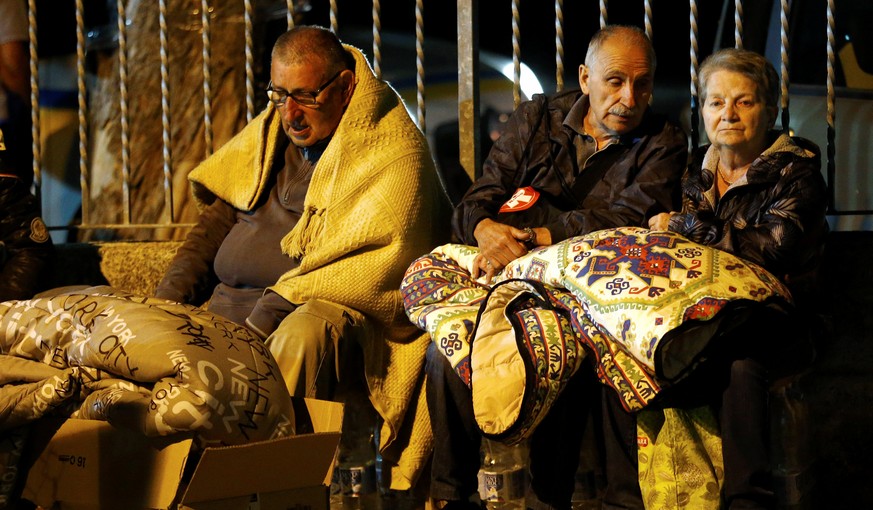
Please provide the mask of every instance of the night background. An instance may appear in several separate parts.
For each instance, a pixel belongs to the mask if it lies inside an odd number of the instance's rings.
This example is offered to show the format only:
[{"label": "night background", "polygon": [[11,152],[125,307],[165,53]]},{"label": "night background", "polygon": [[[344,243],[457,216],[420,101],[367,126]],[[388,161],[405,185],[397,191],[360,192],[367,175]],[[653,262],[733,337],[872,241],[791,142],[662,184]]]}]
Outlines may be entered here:
[{"label": "night background", "polygon": [[[652,19],[653,41],[658,59],[653,107],[677,121],[681,111],[687,114],[690,90],[690,5],[684,1],[652,1]],[[826,77],[826,0],[797,0],[792,2],[789,20],[790,39],[790,83],[824,85]],[[521,58],[536,74],[546,93],[555,92],[555,11],[553,2],[521,0],[519,4]],[[583,61],[589,38],[599,27],[599,1],[563,1],[564,25],[564,88],[578,88],[577,68]],[[698,64],[715,49],[734,46],[734,0],[715,1],[697,1]],[[868,70],[873,69],[873,55],[861,50],[872,48],[869,20],[873,18],[873,4],[860,0],[837,0],[836,35],[837,50],[850,37],[854,41],[860,64]],[[779,39],[767,34],[779,21],[771,0],[746,0],[743,4],[743,47],[768,55],[779,70]],[[512,24],[511,1],[479,1],[479,49],[508,57],[512,57]],[[454,44],[457,39],[457,5],[455,1],[424,2],[425,70],[435,57],[434,46],[443,41]],[[382,33],[402,33],[413,37],[415,32],[414,2],[407,0],[382,0],[380,5]],[[338,1],[338,31],[341,38],[351,30],[365,31],[370,44],[372,25],[372,1]],[[644,3],[639,0],[613,0],[608,2],[608,23],[644,26]],[[329,2],[315,1],[301,19],[303,23],[330,26]],[[836,85],[844,84],[837,60]],[[410,72],[414,72],[414,55],[409,59]],[[391,54],[383,50],[383,59],[391,59]]]},{"label": "night background", "polygon": [[[686,1],[652,1],[653,41],[658,59],[654,105],[674,117],[681,98],[687,101],[690,84],[690,6]],[[791,82],[824,85],[826,27],[823,19],[828,0],[796,0],[791,7]],[[555,11],[553,2],[521,0],[519,4],[521,58],[536,74],[546,93],[555,92]],[[599,27],[599,1],[563,1],[564,23],[564,88],[577,88],[577,66],[583,62],[588,40]],[[39,55],[46,56],[75,52],[75,26],[68,21],[75,16],[73,1],[37,0]],[[734,1],[697,1],[698,64],[716,47],[734,46]],[[457,12],[456,1],[424,2],[425,72],[428,81],[428,65],[447,44],[454,45],[457,39]],[[479,1],[480,50],[512,57],[511,1]],[[868,27],[873,11],[873,4],[860,0],[837,1],[837,46],[848,36],[866,44],[855,44],[862,67],[873,70],[873,55],[859,50],[873,47],[869,40],[873,35]],[[338,34],[345,40],[350,38],[371,54],[372,34],[372,2],[361,0],[337,0]],[[286,0],[254,0],[256,32],[264,26],[261,61],[256,70],[259,82],[266,77],[271,43],[286,27],[285,18]],[[766,41],[773,1],[767,0],[746,0],[743,4],[744,47],[763,53],[777,41]],[[89,34],[89,46],[113,45],[115,36],[116,0],[85,0],[85,21]],[[415,2],[408,0],[381,0],[380,5],[382,33],[415,36]],[[613,0],[608,3],[608,23],[643,26],[645,4],[639,0]],[[294,0],[298,23],[330,26],[328,0]],[[414,76],[414,56],[404,58]],[[390,49],[383,49],[383,61],[394,57]],[[190,11],[195,12],[201,2],[191,1]],[[839,69],[836,84],[842,84]]]},{"label": "night background", "polygon": [[[816,459],[813,480],[803,479],[807,493],[817,488],[816,500],[803,508],[871,508],[873,493],[861,490],[871,478],[870,460],[873,450],[867,440],[873,415],[868,401],[873,389],[870,376],[873,365],[873,319],[871,308],[869,260],[873,223],[851,222],[846,215],[847,232],[832,232],[826,250],[822,310],[830,315],[827,330],[822,333],[820,359],[815,371],[804,382],[804,431],[815,440],[810,444]],[[675,119],[688,117],[690,70],[689,41],[689,2],[681,0],[652,0],[653,40],[658,60],[653,108]],[[873,162],[870,157],[871,91],[847,89],[837,60],[836,77],[840,105],[853,105],[843,98],[864,100],[869,109],[846,107],[837,115],[837,137],[849,140],[847,150],[837,154],[839,178],[846,207],[869,208],[873,179]],[[817,104],[823,103],[827,0],[793,0],[790,20],[792,93],[812,83]],[[519,1],[521,60],[533,69],[547,94],[555,91],[555,61],[554,2]],[[456,1],[425,1],[424,14],[426,83],[431,84],[443,75],[450,80],[458,75],[452,47],[457,43]],[[564,88],[577,88],[577,67],[582,62],[589,38],[599,27],[599,1],[564,1]],[[869,0],[836,0],[837,15],[836,32],[837,51],[849,40],[854,42],[859,68],[873,73],[873,3]],[[76,47],[74,1],[37,0],[39,56],[74,54]],[[415,32],[414,2],[410,0],[381,0],[382,35],[387,42],[389,34],[401,34],[405,45],[396,50],[382,49],[385,63],[400,61],[408,70],[394,85],[415,86],[414,44],[408,44]],[[699,63],[716,47],[733,46],[734,0],[698,0],[698,33]],[[479,1],[480,50],[512,57],[511,1]],[[257,52],[255,71],[258,91],[267,86],[270,41],[285,30],[285,0],[253,1],[256,6]],[[774,0],[745,0],[744,5],[744,47],[767,54],[778,68],[778,43],[767,39]],[[116,0],[85,0],[85,16],[89,34],[89,62],[93,64],[93,53],[115,50]],[[344,41],[357,36],[356,44],[370,53],[372,45],[372,2],[368,0],[338,0],[338,34]],[[607,15],[609,23],[643,25],[643,0],[611,0]],[[312,0],[311,8],[299,14],[298,23],[329,26],[329,0]],[[436,106],[428,96],[428,132],[436,131]],[[194,19],[200,0],[179,1]],[[803,111],[798,102],[793,103],[792,128]],[[824,132],[822,115],[809,122],[819,132]],[[75,91],[68,91],[66,107],[75,110]],[[798,128],[799,134],[812,137],[813,128]],[[133,84],[133,95],[142,94],[142,83]],[[434,64],[441,60],[450,63],[442,72]],[[255,98],[264,106],[267,95],[258,92]],[[448,146],[457,149],[457,133]],[[143,186],[143,193],[154,194],[153,189]],[[71,182],[78,185],[78,173]]]}]

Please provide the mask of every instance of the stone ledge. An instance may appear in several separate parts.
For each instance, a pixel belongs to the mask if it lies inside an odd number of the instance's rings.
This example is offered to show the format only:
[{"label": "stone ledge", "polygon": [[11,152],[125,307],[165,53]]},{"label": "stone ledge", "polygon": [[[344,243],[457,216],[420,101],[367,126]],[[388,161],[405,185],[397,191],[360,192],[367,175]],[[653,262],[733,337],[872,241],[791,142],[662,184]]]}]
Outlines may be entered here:
[{"label": "stone ledge", "polygon": [[67,243],[56,245],[56,251],[52,266],[47,277],[47,288],[52,288],[73,285],[107,285],[141,295],[151,296],[182,242],[178,241],[115,241],[117,242],[85,243]]}]

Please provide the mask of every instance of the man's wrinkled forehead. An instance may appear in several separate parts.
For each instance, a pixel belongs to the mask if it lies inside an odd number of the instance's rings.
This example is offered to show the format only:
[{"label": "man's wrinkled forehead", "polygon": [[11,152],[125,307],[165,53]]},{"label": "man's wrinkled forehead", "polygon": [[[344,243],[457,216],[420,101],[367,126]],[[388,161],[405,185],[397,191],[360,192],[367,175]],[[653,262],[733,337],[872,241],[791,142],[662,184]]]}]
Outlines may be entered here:
[{"label": "man's wrinkled forehead", "polygon": [[601,75],[624,75],[633,74],[637,76],[643,76],[654,77],[654,71],[649,60],[645,57],[645,53],[641,52],[636,55],[625,51],[611,54],[601,53],[600,58],[594,59],[593,65],[589,66],[591,72]]},{"label": "man's wrinkled forehead", "polygon": [[643,78],[650,80],[654,80],[654,71],[649,60],[645,56],[645,52],[639,52],[636,56],[625,52],[610,54],[602,52],[599,59],[594,59],[593,64],[588,66],[589,72],[592,76],[597,76],[601,79],[608,79],[612,77],[632,78],[636,80]]},{"label": "man's wrinkled forehead", "polygon": [[297,65],[306,65],[318,70],[323,70],[327,67],[326,60],[315,54],[292,51],[281,51],[273,53],[271,64],[275,66],[279,66],[285,68]]},{"label": "man's wrinkled forehead", "polygon": [[313,89],[319,86],[321,82],[331,74],[326,64],[322,59],[314,58],[280,59],[273,60],[270,69],[270,77],[276,87],[289,91],[300,89]]},{"label": "man's wrinkled forehead", "polygon": [[647,68],[650,74],[654,74],[656,63],[656,57],[649,41],[644,35],[626,31],[619,31],[608,34],[596,44],[592,44],[586,53],[585,64],[593,70],[600,70],[613,63],[624,63],[639,68]]}]

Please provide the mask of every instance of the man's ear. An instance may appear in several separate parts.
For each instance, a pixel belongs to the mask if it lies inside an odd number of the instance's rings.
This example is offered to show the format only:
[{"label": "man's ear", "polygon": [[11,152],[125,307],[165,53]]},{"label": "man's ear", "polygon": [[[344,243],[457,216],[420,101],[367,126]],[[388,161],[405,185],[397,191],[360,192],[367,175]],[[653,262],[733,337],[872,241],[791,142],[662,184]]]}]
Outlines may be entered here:
[{"label": "man's ear", "polygon": [[590,76],[589,69],[586,65],[583,64],[579,66],[579,82],[580,88],[585,95],[589,93],[588,81]]},{"label": "man's ear", "polygon": [[356,83],[356,75],[350,70],[343,70],[340,77],[343,81],[342,83],[343,87],[342,91],[343,95],[343,106],[346,106],[350,103],[352,96]]}]

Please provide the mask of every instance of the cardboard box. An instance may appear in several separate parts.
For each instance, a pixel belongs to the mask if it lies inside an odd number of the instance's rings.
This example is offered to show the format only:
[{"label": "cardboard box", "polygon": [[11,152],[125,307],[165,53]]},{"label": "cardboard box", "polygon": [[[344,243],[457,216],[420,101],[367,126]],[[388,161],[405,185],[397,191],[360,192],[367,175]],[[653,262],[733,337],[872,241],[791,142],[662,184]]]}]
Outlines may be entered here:
[{"label": "cardboard box", "polygon": [[52,435],[29,470],[22,497],[42,507],[75,510],[153,509],[230,510],[327,509],[329,487],[342,424],[342,404],[307,399],[295,404],[298,436],[229,447],[207,448],[202,454],[186,487],[183,480],[192,442],[191,438],[162,445],[130,431],[115,428],[102,421],[69,419],[64,422]]}]

